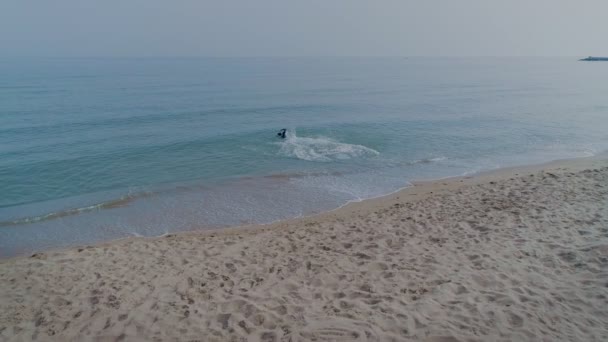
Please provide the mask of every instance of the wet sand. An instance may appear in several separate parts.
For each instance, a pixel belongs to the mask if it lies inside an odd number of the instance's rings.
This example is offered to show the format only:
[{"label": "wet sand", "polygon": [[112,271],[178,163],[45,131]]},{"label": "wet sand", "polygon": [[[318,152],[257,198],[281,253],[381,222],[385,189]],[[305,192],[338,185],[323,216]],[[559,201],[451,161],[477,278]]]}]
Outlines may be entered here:
[{"label": "wet sand", "polygon": [[40,253],[0,261],[0,340],[15,341],[123,340],[162,341],[491,341],[608,341],[608,161],[604,158],[585,158],[529,167],[505,169],[467,177],[424,182],[382,198],[356,203],[321,215],[260,226],[232,228],[213,232],[185,233],[156,238],[132,238],[95,245]]}]

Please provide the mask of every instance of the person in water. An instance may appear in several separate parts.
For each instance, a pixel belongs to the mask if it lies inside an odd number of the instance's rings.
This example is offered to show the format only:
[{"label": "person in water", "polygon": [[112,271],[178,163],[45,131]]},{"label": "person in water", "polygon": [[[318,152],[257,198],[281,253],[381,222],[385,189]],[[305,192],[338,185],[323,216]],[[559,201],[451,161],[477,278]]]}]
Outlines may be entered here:
[{"label": "person in water", "polygon": [[287,138],[286,137],[286,129],[281,129],[277,134],[277,136],[281,137],[283,139]]}]

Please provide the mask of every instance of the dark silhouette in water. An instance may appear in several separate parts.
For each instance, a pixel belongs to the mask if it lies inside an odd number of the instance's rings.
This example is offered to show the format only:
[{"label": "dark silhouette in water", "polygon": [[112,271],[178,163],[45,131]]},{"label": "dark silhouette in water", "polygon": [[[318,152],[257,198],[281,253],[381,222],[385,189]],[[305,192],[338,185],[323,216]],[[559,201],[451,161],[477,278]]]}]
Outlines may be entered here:
[{"label": "dark silhouette in water", "polygon": [[281,129],[277,134],[277,136],[281,137],[283,139],[287,138],[286,137],[286,129]]}]

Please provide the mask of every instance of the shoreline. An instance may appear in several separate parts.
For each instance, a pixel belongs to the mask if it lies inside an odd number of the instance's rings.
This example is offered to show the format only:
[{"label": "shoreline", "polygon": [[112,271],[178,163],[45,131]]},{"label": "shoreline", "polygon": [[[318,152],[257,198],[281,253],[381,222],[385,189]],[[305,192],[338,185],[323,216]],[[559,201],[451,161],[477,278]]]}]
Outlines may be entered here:
[{"label": "shoreline", "polygon": [[207,227],[190,230],[173,232],[155,236],[139,236],[133,235],[120,238],[83,244],[78,244],[62,247],[39,250],[6,257],[0,257],[0,262],[15,259],[27,257],[32,255],[57,252],[84,247],[99,246],[130,241],[136,239],[161,239],[167,237],[186,235],[197,235],[212,236],[254,233],[260,231],[279,228],[290,225],[305,223],[318,220],[344,218],[362,211],[366,213],[379,209],[384,206],[390,206],[403,197],[409,202],[421,199],[436,192],[447,192],[455,190],[463,186],[472,185],[508,177],[514,177],[520,174],[537,172],[565,167],[569,167],[576,171],[608,159],[608,150],[593,156],[559,159],[537,164],[530,164],[497,168],[492,170],[487,170],[464,175],[446,177],[435,179],[425,179],[410,181],[408,186],[403,187],[387,194],[361,200],[351,200],[335,208],[309,215],[281,219],[266,223],[239,225],[224,227],[209,228]]},{"label": "shoreline", "polygon": [[502,178],[515,176],[519,173],[532,173],[547,169],[551,169],[563,167],[572,167],[577,170],[585,167],[590,163],[600,162],[608,159],[608,150],[593,156],[559,159],[537,164],[530,164],[504,167],[463,175],[442,177],[444,178],[412,181],[408,185],[387,194],[361,200],[351,200],[335,208],[309,215],[287,218],[265,223],[240,225],[212,228],[203,228],[184,231],[171,232],[153,236],[144,236],[134,235],[108,240],[33,251],[5,257],[0,257],[0,262],[14,259],[27,257],[36,254],[57,252],[85,247],[98,246],[129,241],[136,239],[160,239],[168,236],[200,234],[213,236],[225,234],[241,234],[249,232],[263,231],[300,223],[305,223],[310,220],[338,218],[344,218],[362,210],[367,213],[383,206],[388,205],[406,195],[407,201],[415,201],[438,191],[451,191],[466,185],[471,185]]}]

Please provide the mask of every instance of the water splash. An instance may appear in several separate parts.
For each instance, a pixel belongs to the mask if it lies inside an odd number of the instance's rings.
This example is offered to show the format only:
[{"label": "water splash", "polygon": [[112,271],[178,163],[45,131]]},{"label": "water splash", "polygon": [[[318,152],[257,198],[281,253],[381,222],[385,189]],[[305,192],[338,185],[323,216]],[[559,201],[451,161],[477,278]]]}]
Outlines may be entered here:
[{"label": "water splash", "polygon": [[279,154],[285,156],[308,161],[321,162],[329,162],[337,160],[343,160],[356,158],[376,156],[381,153],[375,150],[362,145],[354,144],[342,143],[326,137],[298,137],[295,131],[289,131],[285,140],[279,143],[280,147]]}]

